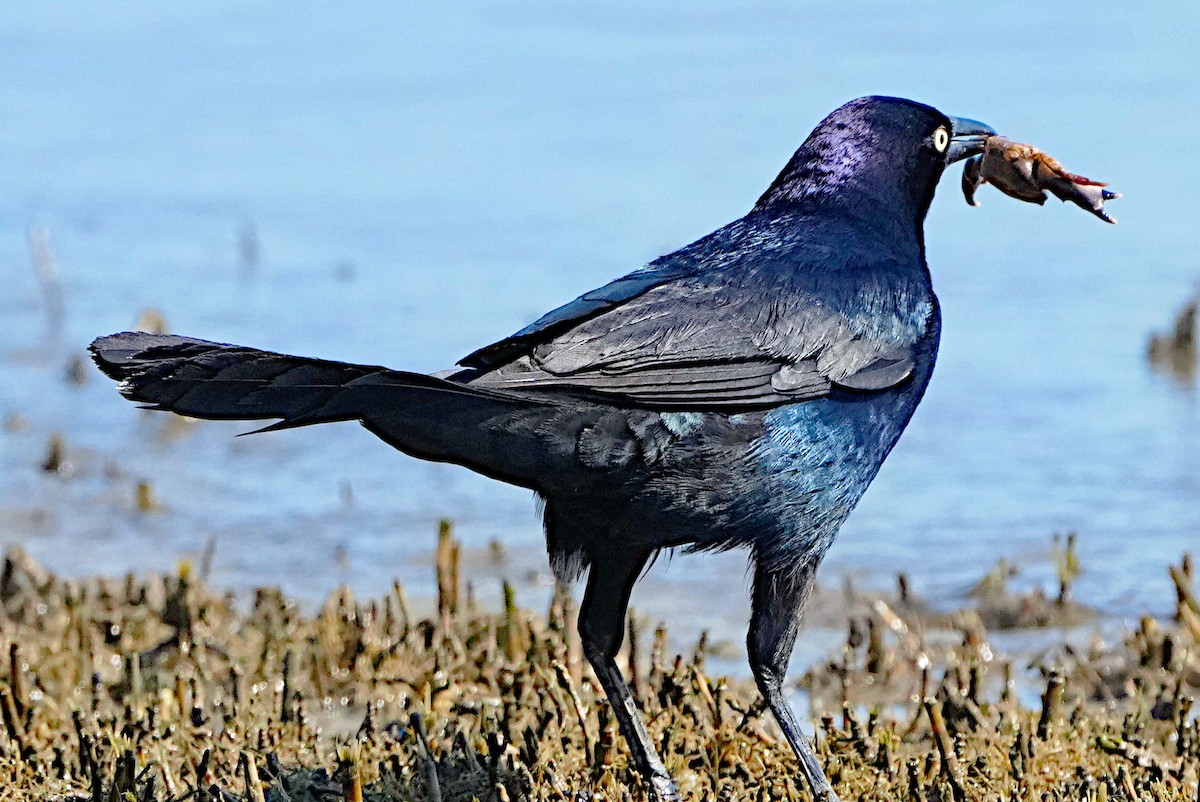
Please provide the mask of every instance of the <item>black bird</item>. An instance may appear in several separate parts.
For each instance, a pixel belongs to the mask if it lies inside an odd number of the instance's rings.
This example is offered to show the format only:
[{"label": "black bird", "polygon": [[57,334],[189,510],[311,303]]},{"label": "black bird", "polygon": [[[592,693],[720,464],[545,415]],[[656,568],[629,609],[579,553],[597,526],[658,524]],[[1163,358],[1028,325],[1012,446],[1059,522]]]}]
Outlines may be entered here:
[{"label": "black bird", "polygon": [[818,800],[836,799],[780,688],[815,572],[836,534],[909,421],[929,381],[939,342],[940,316],[925,259],[922,224],[947,164],[980,152],[991,128],[906,99],[867,96],[838,108],[818,125],[747,215],[693,243],[552,311],[524,329],[461,359],[460,368],[434,376],[278,354],[177,336],[125,332],[97,339],[90,349],[101,370],[119,381],[122,395],[156,409],[209,419],[279,419],[262,431],[355,419],[386,442],[413,457],[458,464],[502,481],[533,489],[545,502],[545,528],[550,561],[561,580],[588,576],[578,624],[584,649],[619,721],[637,768],[657,800],[678,800],[676,788],[651,742],[616,663],[630,591],[648,561],[661,549],[719,550],[746,546],[754,569],[752,614],[747,643],[752,672]]}]

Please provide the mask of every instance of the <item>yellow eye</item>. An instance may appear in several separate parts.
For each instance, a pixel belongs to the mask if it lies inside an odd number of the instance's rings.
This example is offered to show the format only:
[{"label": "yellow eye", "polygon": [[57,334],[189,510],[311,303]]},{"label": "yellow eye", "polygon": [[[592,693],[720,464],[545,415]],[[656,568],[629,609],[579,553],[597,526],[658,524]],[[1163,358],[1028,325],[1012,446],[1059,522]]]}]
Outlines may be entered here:
[{"label": "yellow eye", "polygon": [[933,143],[936,150],[940,153],[944,153],[949,145],[950,139],[950,135],[945,127],[940,127],[933,133]]}]

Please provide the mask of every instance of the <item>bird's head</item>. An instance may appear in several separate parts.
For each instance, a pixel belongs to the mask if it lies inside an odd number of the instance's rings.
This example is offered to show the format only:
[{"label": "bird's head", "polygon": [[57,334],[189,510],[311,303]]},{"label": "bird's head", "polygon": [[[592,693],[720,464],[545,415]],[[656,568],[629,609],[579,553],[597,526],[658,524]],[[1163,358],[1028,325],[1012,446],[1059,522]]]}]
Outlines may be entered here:
[{"label": "bird's head", "polygon": [[757,203],[756,208],[807,202],[841,207],[850,213],[889,217],[902,224],[920,226],[932,200],[936,185],[947,165],[981,152],[986,138],[997,133],[988,126],[973,120],[948,116],[929,106],[901,98],[873,96],[854,100],[837,109],[819,123]]}]

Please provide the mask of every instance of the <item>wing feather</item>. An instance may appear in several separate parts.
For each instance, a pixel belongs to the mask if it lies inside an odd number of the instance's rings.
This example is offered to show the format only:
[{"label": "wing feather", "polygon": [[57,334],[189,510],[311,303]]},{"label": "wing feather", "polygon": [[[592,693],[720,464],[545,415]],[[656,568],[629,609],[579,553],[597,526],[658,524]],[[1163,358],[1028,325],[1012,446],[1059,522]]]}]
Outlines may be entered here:
[{"label": "wing feather", "polygon": [[469,368],[460,378],[474,386],[503,390],[562,391],[593,395],[633,405],[681,409],[734,409],[781,405],[827,395],[836,387],[862,392],[879,392],[906,382],[914,372],[918,349],[928,333],[934,305],[919,253],[911,259],[879,256],[879,249],[862,246],[863,238],[828,232],[814,240],[852,243],[841,249],[817,248],[794,232],[804,230],[804,221],[777,216],[768,221],[752,220],[753,214],[672,255],[562,306],[509,338],[475,352],[461,362]]}]

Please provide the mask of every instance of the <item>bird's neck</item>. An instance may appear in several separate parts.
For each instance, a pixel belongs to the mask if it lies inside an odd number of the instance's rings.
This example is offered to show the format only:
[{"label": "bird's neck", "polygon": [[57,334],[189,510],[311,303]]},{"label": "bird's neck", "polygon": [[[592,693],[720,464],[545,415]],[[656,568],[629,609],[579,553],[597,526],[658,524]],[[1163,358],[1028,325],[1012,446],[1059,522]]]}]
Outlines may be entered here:
[{"label": "bird's neck", "polygon": [[752,214],[762,214],[778,219],[791,219],[797,225],[807,229],[815,225],[847,233],[861,239],[865,235],[878,246],[879,254],[903,255],[907,258],[916,258],[924,265],[924,214],[916,215],[897,214],[894,205],[857,194],[848,197],[825,193],[808,193],[794,200],[779,201],[765,206],[761,203],[754,208]]}]

